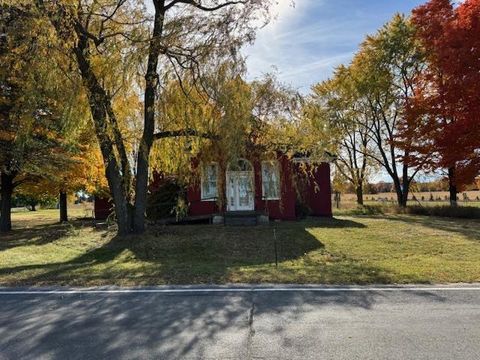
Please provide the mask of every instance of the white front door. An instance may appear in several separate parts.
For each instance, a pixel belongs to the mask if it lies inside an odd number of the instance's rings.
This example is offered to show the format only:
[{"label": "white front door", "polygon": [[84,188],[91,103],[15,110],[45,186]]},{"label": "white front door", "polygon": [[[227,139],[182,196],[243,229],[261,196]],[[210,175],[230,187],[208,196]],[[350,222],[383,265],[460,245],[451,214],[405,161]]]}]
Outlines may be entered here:
[{"label": "white front door", "polygon": [[254,210],[254,196],[253,173],[249,171],[227,171],[227,190],[228,202],[227,211],[250,211]]}]

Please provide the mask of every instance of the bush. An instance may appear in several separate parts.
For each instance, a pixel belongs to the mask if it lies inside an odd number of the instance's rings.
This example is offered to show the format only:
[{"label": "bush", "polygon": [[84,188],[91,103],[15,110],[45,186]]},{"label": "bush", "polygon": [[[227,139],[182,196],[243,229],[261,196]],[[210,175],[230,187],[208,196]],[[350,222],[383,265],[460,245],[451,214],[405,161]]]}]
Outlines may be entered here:
[{"label": "bush", "polygon": [[158,188],[158,190],[149,195],[147,202],[147,218],[151,220],[157,220],[175,217],[177,220],[185,216],[187,211],[187,206],[184,197],[185,190],[177,183],[173,180],[169,180]]},{"label": "bush", "polygon": [[295,212],[298,219],[304,219],[311,215],[311,210],[304,202],[297,200],[295,204]]}]

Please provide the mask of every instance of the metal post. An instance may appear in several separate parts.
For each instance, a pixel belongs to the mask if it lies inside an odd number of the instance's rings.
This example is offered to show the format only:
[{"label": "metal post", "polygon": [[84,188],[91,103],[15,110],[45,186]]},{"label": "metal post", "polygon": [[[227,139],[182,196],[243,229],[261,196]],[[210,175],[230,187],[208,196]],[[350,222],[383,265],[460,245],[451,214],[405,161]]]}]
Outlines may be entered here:
[{"label": "metal post", "polygon": [[274,239],[274,243],[275,259],[275,265],[277,269],[278,267],[278,256],[277,243],[276,230],[274,227],[273,231]]}]

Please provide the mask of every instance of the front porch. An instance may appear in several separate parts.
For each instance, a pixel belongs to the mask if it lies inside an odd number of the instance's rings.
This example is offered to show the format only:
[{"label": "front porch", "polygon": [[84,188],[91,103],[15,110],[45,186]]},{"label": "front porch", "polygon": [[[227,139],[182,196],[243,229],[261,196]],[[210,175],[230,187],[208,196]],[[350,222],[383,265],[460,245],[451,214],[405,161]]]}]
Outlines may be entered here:
[{"label": "front porch", "polygon": [[270,220],[268,215],[263,211],[228,211],[221,214],[217,214],[212,217],[212,224],[223,224],[229,226],[252,226],[268,224]]}]

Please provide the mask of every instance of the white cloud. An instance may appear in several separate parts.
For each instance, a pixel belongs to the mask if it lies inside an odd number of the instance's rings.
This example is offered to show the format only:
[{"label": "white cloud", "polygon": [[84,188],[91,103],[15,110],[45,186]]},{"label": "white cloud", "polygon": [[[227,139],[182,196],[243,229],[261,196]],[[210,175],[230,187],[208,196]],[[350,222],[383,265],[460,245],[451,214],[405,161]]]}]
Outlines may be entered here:
[{"label": "white cloud", "polygon": [[350,52],[337,55],[328,57],[324,57],[316,61],[304,63],[301,62],[302,59],[298,59],[298,63],[293,66],[290,70],[281,72],[282,78],[289,79],[293,79],[304,76],[306,73],[309,78],[312,76],[307,74],[316,73],[318,77],[318,70],[326,71],[330,72],[333,68],[350,59],[353,53]]},{"label": "white cloud", "polygon": [[329,46],[334,43],[343,44],[351,42],[351,35],[344,31],[346,26],[340,21],[326,21],[305,23],[305,19],[311,11],[318,11],[322,8],[323,0],[297,0],[293,8],[289,0],[281,0],[274,9],[277,19],[263,29],[259,31],[256,43],[244,51],[248,58],[249,78],[256,78],[267,72],[276,72],[280,80],[293,86],[303,92],[307,92],[311,85],[328,77],[331,73],[333,68],[343,62],[347,62],[351,56],[351,51],[342,50],[334,54],[329,51]]},{"label": "white cloud", "polygon": [[[273,19],[266,27],[263,31],[271,32],[280,32],[283,28],[287,26],[296,20],[301,19],[302,15],[305,13],[315,0],[278,0],[277,4],[274,4],[271,10],[272,11]],[[324,0],[316,0],[317,3]]]}]

